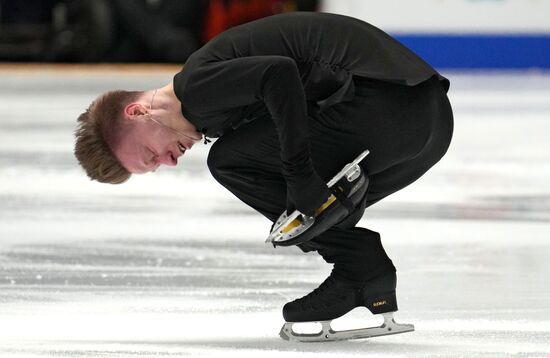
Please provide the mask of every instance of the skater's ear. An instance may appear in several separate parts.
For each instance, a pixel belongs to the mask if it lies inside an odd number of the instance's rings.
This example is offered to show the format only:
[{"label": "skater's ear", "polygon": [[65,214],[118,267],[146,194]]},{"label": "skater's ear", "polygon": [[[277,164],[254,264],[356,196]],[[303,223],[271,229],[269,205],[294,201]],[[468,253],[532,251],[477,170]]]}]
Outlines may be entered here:
[{"label": "skater's ear", "polygon": [[142,119],[149,114],[148,109],[142,104],[138,102],[133,102],[126,105],[123,110],[124,116],[125,119],[130,120],[137,120]]}]

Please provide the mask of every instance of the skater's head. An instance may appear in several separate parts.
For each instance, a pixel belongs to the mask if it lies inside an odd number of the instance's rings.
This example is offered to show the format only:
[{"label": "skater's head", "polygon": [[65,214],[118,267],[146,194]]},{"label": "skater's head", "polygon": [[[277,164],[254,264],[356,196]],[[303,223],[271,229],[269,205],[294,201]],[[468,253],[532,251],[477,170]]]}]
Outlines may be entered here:
[{"label": "skater's head", "polygon": [[117,184],[127,181],[132,174],[139,174],[154,171],[161,165],[175,166],[180,156],[203,136],[181,115],[181,103],[169,92],[170,88],[163,88],[158,90],[140,92],[116,90],[101,94],[78,119],[78,126],[75,133],[76,139],[74,154],[91,179],[106,183]]}]

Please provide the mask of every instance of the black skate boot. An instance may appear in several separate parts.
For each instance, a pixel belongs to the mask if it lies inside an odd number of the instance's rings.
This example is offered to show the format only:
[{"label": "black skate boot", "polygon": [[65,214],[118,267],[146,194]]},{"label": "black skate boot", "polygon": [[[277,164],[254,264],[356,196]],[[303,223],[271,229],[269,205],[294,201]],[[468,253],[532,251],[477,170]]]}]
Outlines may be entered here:
[{"label": "black skate boot", "polygon": [[360,219],[365,209],[369,182],[369,178],[364,169],[358,164],[368,153],[367,149],[345,167],[327,183],[332,193],[328,199],[318,208],[312,216],[307,216],[296,210],[290,213],[284,212],[274,223],[266,242],[270,242],[275,246],[289,246],[304,243],[318,236],[333,227],[353,227]]},{"label": "black skate boot", "polygon": [[[360,283],[349,281],[339,276],[333,268],[331,275],[317,288],[309,294],[301,298],[288,303],[283,308],[283,317],[287,320],[280,333],[281,337],[286,340],[311,341],[326,341],[361,338],[400,333],[414,330],[413,325],[399,325],[393,319],[393,312],[398,310],[395,291],[396,287],[396,276],[395,271],[387,271],[366,282]],[[368,308],[374,314],[384,314],[384,324],[379,327],[367,328],[336,332],[331,329],[330,321],[339,317],[360,306]],[[298,334],[292,330],[292,325],[298,322],[321,322],[323,331],[315,334]]]}]

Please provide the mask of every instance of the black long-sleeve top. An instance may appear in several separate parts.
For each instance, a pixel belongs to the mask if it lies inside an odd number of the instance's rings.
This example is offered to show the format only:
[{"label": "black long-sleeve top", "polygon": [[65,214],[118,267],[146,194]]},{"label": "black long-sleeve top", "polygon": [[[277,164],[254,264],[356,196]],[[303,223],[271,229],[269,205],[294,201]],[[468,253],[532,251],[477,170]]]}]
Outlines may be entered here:
[{"label": "black long-sleeve top", "polygon": [[268,111],[275,124],[281,146],[282,172],[289,185],[297,191],[304,190],[312,185],[312,176],[317,179],[311,163],[308,139],[307,111],[312,109],[321,111],[339,102],[352,100],[354,93],[353,75],[412,86],[437,75],[448,89],[448,81],[437,73],[433,68],[397,41],[376,27],[354,18],[326,13],[296,12],[268,17],[235,27],[219,35],[190,56],[183,68],[174,78],[174,90],[181,102],[183,115],[207,136],[216,137],[228,129],[235,128]]}]

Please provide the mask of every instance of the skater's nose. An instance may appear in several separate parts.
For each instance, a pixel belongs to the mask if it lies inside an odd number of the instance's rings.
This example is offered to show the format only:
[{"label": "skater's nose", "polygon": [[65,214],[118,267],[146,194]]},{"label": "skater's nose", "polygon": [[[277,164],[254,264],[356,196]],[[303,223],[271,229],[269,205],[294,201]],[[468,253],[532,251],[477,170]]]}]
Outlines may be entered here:
[{"label": "skater's nose", "polygon": [[162,164],[170,166],[176,166],[177,164],[177,157],[170,152],[169,151],[157,157],[157,167],[161,165]]}]

